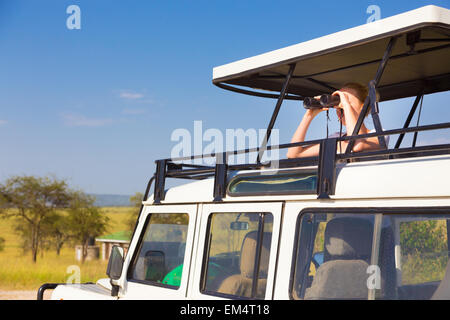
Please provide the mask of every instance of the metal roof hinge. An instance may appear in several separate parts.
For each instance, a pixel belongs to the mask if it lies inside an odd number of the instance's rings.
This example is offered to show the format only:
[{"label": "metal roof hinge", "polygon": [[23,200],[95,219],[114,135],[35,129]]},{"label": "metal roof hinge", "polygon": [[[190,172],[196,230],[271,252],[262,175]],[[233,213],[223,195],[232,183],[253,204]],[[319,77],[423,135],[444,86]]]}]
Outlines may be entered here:
[{"label": "metal roof hinge", "polygon": [[328,139],[325,139],[320,143],[318,177],[318,181],[317,190],[318,199],[330,199],[329,195],[333,195],[335,190],[336,158],[337,142],[337,138],[332,138]]}]

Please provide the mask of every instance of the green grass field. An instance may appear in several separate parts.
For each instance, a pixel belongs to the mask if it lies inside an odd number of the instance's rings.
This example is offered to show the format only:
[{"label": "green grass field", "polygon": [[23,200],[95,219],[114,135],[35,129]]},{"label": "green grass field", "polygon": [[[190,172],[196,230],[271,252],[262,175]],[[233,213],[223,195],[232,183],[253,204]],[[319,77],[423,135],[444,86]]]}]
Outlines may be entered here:
[{"label": "green grass field", "polygon": [[[36,263],[32,263],[31,252],[24,253],[20,245],[20,239],[14,231],[12,219],[0,219],[0,237],[5,239],[4,251],[0,251],[0,290],[36,290],[44,283],[54,283],[65,282],[73,275],[73,271],[67,268],[74,265],[80,267],[80,282],[94,282],[100,278],[106,278],[105,270],[106,272],[107,261],[98,260],[92,261],[87,261],[83,264],[75,259],[75,250],[73,244],[66,244],[61,251],[60,256],[57,256],[55,250],[46,251],[39,255]],[[101,211],[111,219],[107,233],[111,233],[127,229],[126,221],[130,208],[120,207],[105,207]]]}]

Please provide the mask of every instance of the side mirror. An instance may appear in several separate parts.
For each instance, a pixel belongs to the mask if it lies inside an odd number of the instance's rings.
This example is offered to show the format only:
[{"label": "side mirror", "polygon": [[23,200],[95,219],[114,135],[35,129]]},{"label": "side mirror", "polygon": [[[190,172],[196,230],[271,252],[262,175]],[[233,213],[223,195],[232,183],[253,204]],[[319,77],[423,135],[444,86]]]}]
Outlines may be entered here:
[{"label": "side mirror", "polygon": [[122,247],[116,245],[112,247],[111,254],[108,262],[107,269],[106,273],[110,279],[116,280],[120,278],[122,271],[124,260],[124,251]]}]

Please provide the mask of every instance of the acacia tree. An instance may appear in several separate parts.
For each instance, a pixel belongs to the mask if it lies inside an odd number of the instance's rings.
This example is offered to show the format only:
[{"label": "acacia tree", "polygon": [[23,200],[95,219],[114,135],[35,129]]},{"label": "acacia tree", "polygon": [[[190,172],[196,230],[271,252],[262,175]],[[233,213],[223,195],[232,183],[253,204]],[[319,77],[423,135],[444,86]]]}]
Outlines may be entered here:
[{"label": "acacia tree", "polygon": [[52,247],[55,248],[58,257],[63,246],[67,241],[71,239],[71,227],[67,216],[60,213],[57,213],[48,218],[43,225],[43,229],[46,239],[50,242]]},{"label": "acacia tree", "polygon": [[101,213],[99,208],[94,206],[95,198],[78,191],[73,193],[72,194],[72,198],[70,206],[68,210],[68,222],[73,238],[82,245],[82,262],[83,264],[87,255],[87,251],[90,239],[103,234],[107,229],[109,218]]},{"label": "acacia tree", "polygon": [[8,217],[15,216],[17,221],[16,230],[20,231],[23,242],[32,252],[32,261],[36,262],[39,248],[44,235],[43,226],[50,217],[55,214],[57,209],[66,208],[69,204],[71,197],[67,187],[67,183],[63,180],[47,177],[21,176],[16,176],[8,179],[3,185],[0,185],[0,214]]}]

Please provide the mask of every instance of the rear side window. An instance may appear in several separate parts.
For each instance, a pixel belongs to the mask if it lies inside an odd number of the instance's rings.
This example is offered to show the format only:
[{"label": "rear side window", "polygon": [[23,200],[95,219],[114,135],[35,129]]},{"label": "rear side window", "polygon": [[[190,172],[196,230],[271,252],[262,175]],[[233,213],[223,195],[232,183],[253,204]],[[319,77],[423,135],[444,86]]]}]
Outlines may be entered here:
[{"label": "rear side window", "polygon": [[399,220],[401,259],[401,282],[402,286],[412,286],[424,283],[436,282],[441,280],[445,274],[445,268],[447,264],[449,252],[447,246],[447,220],[437,217],[434,219],[418,220],[408,219]]},{"label": "rear side window", "polygon": [[202,275],[201,291],[207,294],[229,296],[236,298],[252,298],[261,299],[265,297],[272,234],[273,216],[269,213],[212,213],[209,219],[207,240]]},{"label": "rear side window", "polygon": [[447,213],[439,214],[421,214],[391,213],[387,209],[385,214],[343,213],[305,213],[299,216],[297,230],[298,230],[291,285],[291,298],[296,299],[398,299],[405,300],[450,299],[449,222]]},{"label": "rear side window", "polygon": [[373,215],[365,215],[363,219],[360,215],[352,215],[314,214],[309,213],[303,215],[299,222],[300,230],[297,251],[297,257],[294,276],[292,295],[293,299],[367,299],[368,295],[367,283],[367,271],[371,262],[373,231]]},{"label": "rear side window", "polygon": [[129,280],[134,280],[150,284],[159,285],[175,288],[179,287],[181,281],[185,251],[189,218],[188,214],[182,213],[174,213],[170,214],[162,213],[152,213],[147,219],[145,226],[145,231],[140,241],[132,264],[129,273]]}]

